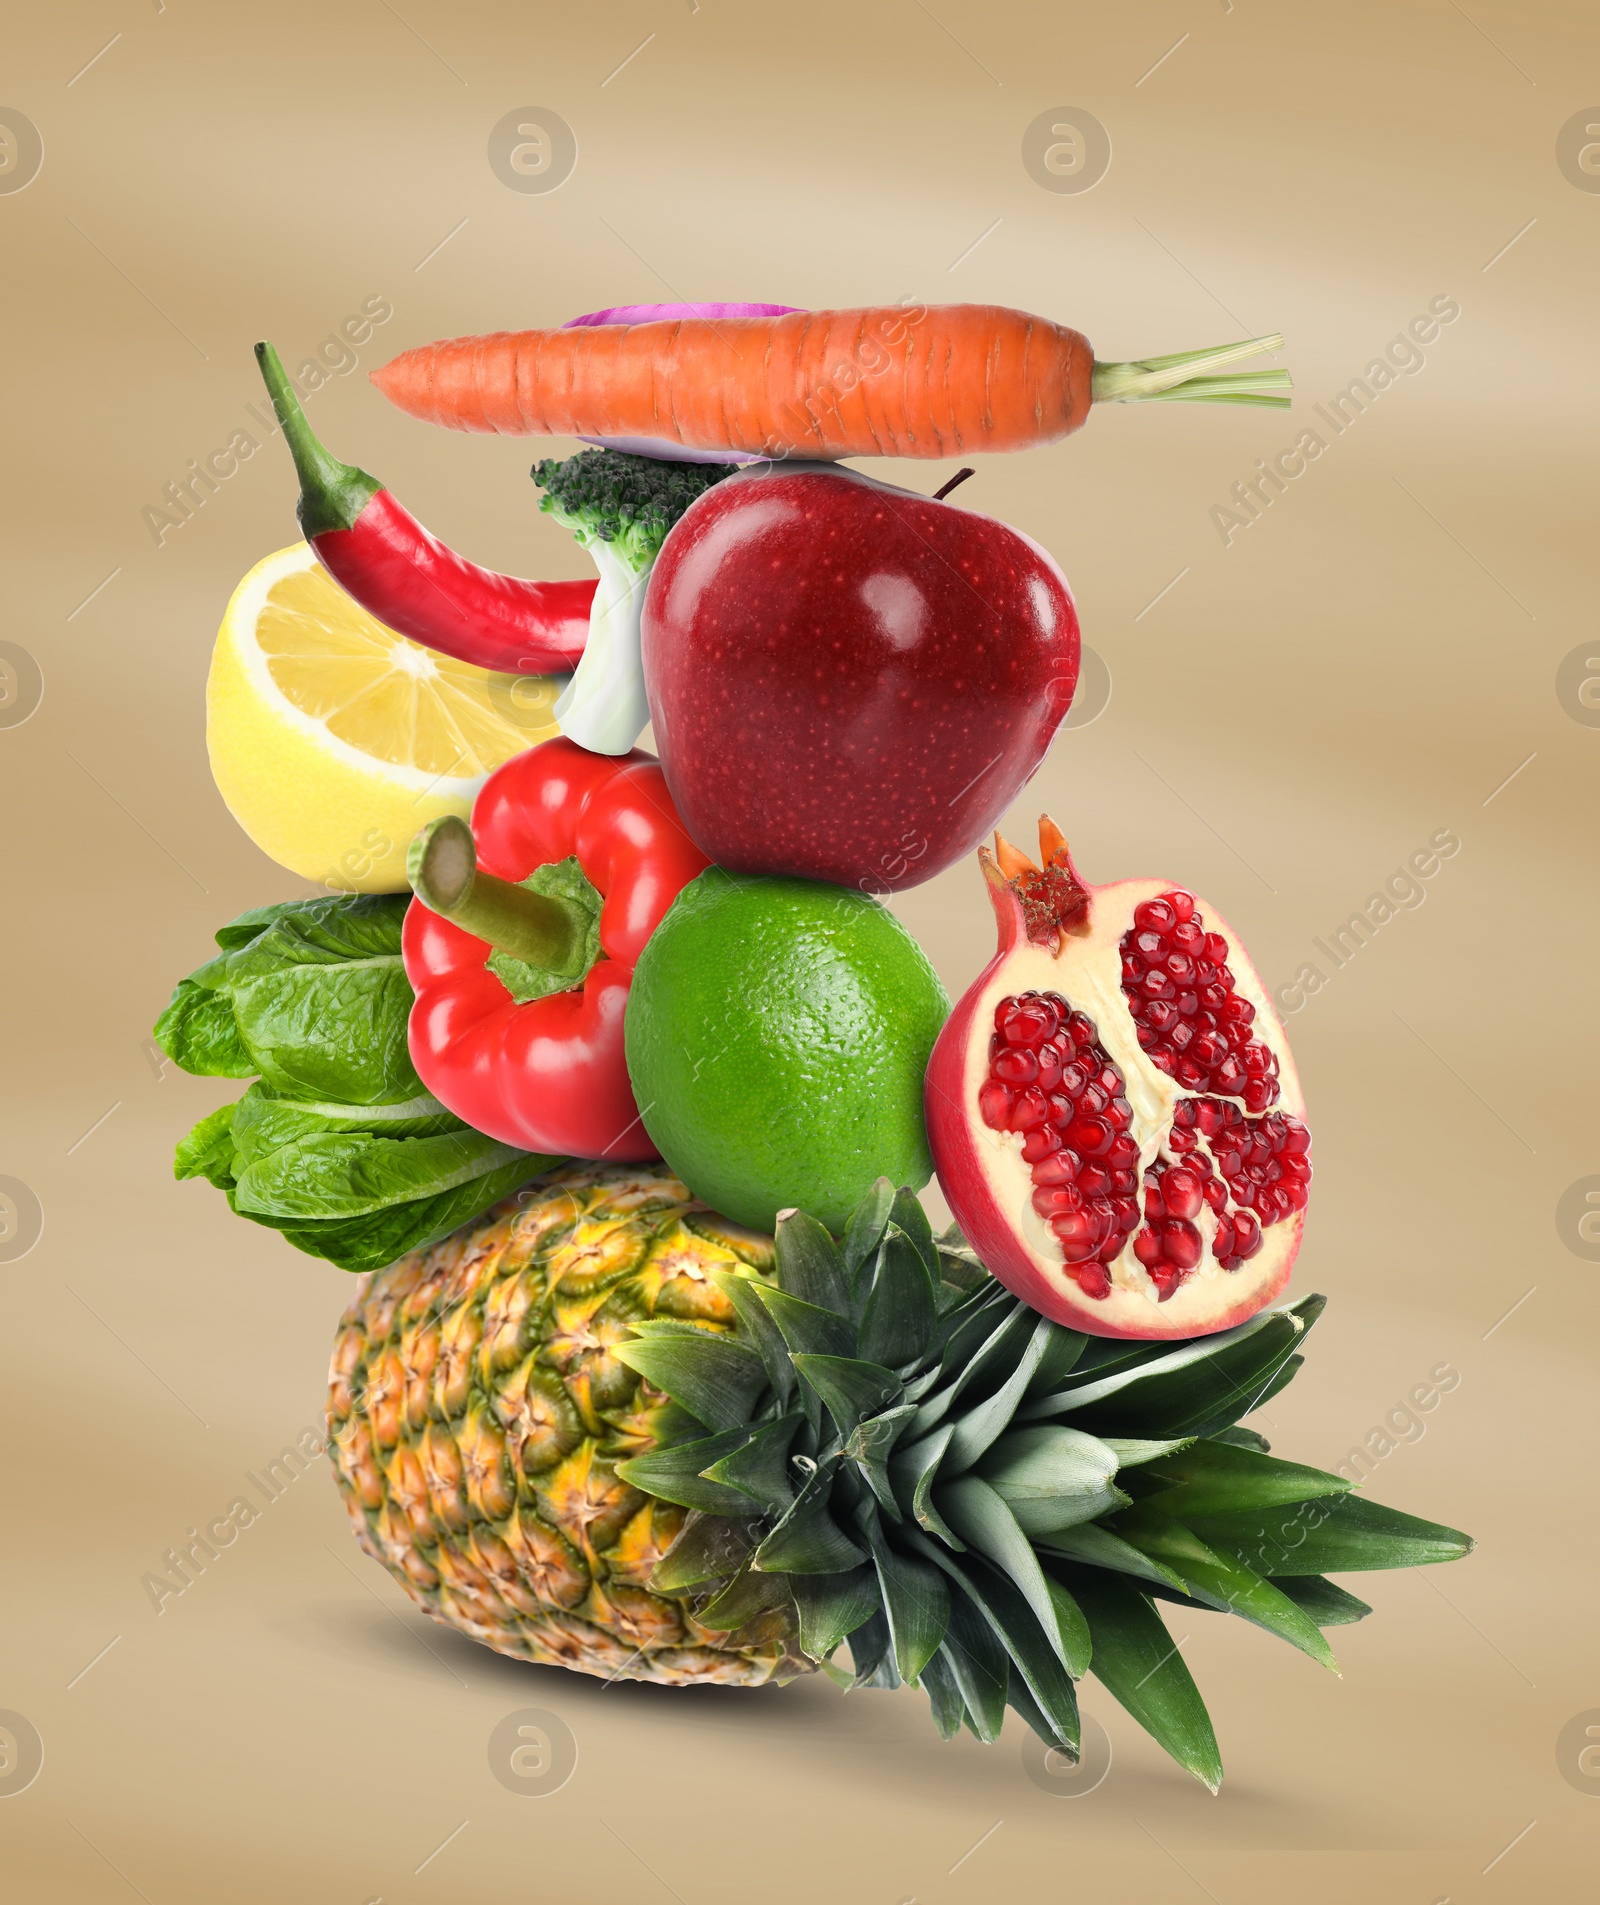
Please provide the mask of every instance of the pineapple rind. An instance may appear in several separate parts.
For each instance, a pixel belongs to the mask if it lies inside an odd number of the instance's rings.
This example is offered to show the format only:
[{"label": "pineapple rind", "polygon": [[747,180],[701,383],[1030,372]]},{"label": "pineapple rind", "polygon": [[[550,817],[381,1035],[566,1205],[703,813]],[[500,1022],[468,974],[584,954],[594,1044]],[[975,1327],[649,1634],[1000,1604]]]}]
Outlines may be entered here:
[{"label": "pineapple rind", "polygon": [[359,1543],[429,1616],[511,1657],[618,1679],[755,1686],[811,1667],[792,1647],[793,1613],[777,1608],[733,1634],[703,1626],[687,1601],[651,1590],[650,1575],[682,1528],[686,1510],[648,1497],[617,1477],[616,1462],[649,1452],[675,1406],[612,1354],[638,1321],[673,1318],[712,1333],[730,1333],[735,1315],[713,1272],[756,1277],[772,1270],[773,1242],[709,1212],[664,1166],[597,1167],[547,1176],[440,1243],[362,1279],[342,1319],[332,1358],[328,1412],[332,1465]]}]

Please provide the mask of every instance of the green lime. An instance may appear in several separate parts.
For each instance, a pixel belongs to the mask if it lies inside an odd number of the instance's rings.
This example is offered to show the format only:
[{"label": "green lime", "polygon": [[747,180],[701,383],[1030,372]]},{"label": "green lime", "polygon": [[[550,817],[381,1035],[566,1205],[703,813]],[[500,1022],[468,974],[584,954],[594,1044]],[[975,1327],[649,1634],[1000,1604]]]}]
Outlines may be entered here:
[{"label": "green lime", "polygon": [[627,1062],[645,1128],[670,1166],[701,1199],[741,1223],[770,1230],[782,1208],[801,1207],[837,1231],[878,1176],[918,1189],[933,1175],[923,1120],[923,1075],[933,1044],[951,1005],[922,949],[886,907],[858,891],[798,879],[739,877],[712,866],[684,888],[646,945],[631,986],[625,1027]]}]

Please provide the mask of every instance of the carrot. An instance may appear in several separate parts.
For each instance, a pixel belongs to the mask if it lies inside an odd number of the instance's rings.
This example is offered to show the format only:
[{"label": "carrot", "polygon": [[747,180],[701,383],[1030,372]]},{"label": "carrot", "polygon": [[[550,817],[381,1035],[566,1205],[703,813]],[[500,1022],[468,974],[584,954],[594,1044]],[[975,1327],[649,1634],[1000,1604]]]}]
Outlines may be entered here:
[{"label": "carrot", "polygon": [[1082,333],[993,304],[798,312],[782,316],[679,318],[456,338],[409,350],[370,374],[378,389],[411,415],[452,428],[502,434],[655,439],[695,450],[828,458],[875,455],[929,458],[1026,448],[1062,437],[1081,426],[1093,402],[1185,399],[1287,405],[1288,374],[1281,369],[1216,375],[1223,365],[1282,345],[1278,336],[1132,363],[1097,363]]}]

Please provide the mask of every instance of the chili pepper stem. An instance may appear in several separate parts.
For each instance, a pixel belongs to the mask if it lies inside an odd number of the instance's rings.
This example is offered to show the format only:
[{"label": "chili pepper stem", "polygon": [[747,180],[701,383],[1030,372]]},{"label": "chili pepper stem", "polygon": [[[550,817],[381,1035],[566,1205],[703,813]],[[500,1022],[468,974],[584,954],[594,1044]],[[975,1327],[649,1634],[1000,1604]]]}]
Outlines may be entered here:
[{"label": "chili pepper stem", "polygon": [[511,957],[544,969],[559,971],[571,966],[582,951],[589,922],[582,910],[555,896],[543,895],[479,870],[471,828],[457,816],[444,816],[430,823],[415,837],[408,854],[408,877],[416,895],[426,907]]},{"label": "chili pepper stem", "polygon": [[385,487],[372,476],[333,457],[313,433],[292,384],[272,344],[260,341],[255,347],[255,355],[286,442],[290,450],[302,488],[297,515],[308,540],[331,531],[351,529],[373,497]]}]

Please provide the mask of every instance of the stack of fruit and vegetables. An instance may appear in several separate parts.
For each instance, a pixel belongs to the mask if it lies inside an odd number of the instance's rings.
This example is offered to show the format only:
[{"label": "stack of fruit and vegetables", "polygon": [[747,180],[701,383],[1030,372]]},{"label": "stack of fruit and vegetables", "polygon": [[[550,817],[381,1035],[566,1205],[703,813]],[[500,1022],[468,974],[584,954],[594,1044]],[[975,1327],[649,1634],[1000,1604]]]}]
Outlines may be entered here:
[{"label": "stack of fruit and vegetables", "polygon": [[[816,313],[727,305],[613,309],[553,331],[457,340],[404,354],[374,379],[402,409],[455,428],[579,436],[594,447],[533,467],[546,509],[595,557],[599,583],[531,582],[481,569],[434,539],[379,482],[324,450],[270,346],[257,352],[300,478],[303,542],[257,565],[227,609],[207,696],[215,778],[250,838],[321,891],[234,920],[158,1021],[160,1044],[188,1071],[254,1081],[179,1144],[177,1174],[210,1178],[238,1213],[362,1278],[335,1340],[329,1407],[335,1471],[359,1541],[429,1614],[512,1656],[608,1676],[755,1684],[820,1669],[844,1685],[925,1689],[939,1731],[996,1739],[1009,1706],[1046,1742],[1077,1752],[1076,1682],[1092,1673],[1178,1761],[1215,1788],[1222,1768],[1205,1710],[1159,1605],[1236,1613],[1331,1666],[1325,1630],[1369,1611],[1329,1575],[1454,1559],[1466,1537],[1367,1501],[1337,1476],[1277,1458],[1243,1419],[1295,1376],[1322,1297],[1279,1302],[1299,1246],[1311,1177],[1310,1130],[1283,1028],[1234,930],[1174,880],[1086,884],[1048,818],[1035,860],[990,831],[1044,758],[1076,686],[1079,624],[1060,569],[1028,536],[953,501],[880,482],[838,459],[1020,450],[1075,430],[1093,402],[1168,399],[1284,404],[1285,373],[1225,368],[1276,339],[1130,364],[1098,364],[1079,333],[994,307]],[[997,955],[953,1009],[928,959],[881,900],[976,850],[998,925]],[[918,1195],[936,1173],[957,1223],[936,1237]]]}]

